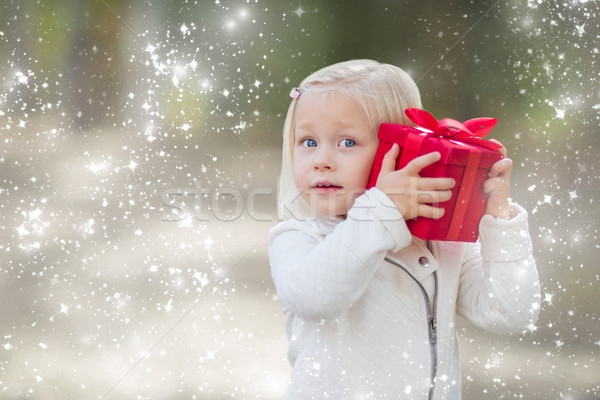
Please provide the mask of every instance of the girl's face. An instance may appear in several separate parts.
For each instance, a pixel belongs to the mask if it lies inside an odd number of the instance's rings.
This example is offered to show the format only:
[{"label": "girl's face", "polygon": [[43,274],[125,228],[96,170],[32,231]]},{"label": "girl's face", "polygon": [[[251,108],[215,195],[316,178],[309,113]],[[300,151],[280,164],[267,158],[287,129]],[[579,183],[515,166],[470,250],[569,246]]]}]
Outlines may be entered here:
[{"label": "girl's face", "polygon": [[350,97],[344,94],[332,92],[304,92],[298,100],[295,112],[295,132],[293,158],[293,173],[296,186],[301,196],[310,206],[312,210],[323,216],[331,217],[345,216],[357,197],[365,191],[378,143],[374,127],[370,126],[366,113],[360,105]]}]

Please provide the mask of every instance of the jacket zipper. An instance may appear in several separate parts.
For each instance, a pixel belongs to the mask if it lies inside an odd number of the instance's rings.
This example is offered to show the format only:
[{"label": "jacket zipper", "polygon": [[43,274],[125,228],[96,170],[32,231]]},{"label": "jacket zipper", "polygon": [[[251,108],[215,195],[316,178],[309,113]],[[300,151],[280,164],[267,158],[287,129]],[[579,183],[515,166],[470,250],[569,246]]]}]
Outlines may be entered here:
[{"label": "jacket zipper", "polygon": [[428,294],[424,287],[408,269],[386,256],[384,260],[391,264],[402,269],[417,283],[423,295],[425,302],[429,339],[431,352],[431,381],[428,399],[432,400],[435,387],[435,380],[437,372],[438,362],[437,339],[437,304],[438,282],[437,271],[433,271],[434,281],[433,307]]}]

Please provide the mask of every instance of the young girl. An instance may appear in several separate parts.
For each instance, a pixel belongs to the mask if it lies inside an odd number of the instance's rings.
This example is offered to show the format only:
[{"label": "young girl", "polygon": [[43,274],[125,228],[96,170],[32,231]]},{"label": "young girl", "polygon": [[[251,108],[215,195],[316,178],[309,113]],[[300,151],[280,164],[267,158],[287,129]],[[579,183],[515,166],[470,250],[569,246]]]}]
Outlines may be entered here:
[{"label": "young girl", "polygon": [[412,236],[404,221],[419,216],[439,219],[445,210],[431,205],[449,200],[454,182],[451,178],[421,178],[418,171],[441,158],[438,152],[419,156],[401,170],[393,171],[399,150],[396,144],[387,154],[375,188],[365,190],[378,143],[376,132],[381,122],[410,124],[403,112],[408,107],[421,107],[418,89],[409,76],[400,68],[367,60],[354,60],[326,67],[309,76],[290,94],[293,98],[285,122],[278,211],[287,218],[269,233],[269,254],[273,279],[284,308],[289,345],[288,358],[293,368],[288,394],[288,399],[461,399],[461,374],[455,323],[456,313],[464,315],[476,325],[492,332],[503,334],[518,333],[533,325],[539,310],[539,283],[528,232],[526,212],[518,205],[509,203],[511,160],[506,158],[494,164],[483,188],[488,195],[486,215],[481,219],[478,243],[426,242]]}]

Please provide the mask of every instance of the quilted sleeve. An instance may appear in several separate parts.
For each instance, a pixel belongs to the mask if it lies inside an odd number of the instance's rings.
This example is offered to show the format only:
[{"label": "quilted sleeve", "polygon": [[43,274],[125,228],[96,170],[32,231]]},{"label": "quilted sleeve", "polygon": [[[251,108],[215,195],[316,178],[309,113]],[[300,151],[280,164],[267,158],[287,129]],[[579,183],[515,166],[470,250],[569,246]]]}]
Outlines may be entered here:
[{"label": "quilted sleeve", "polygon": [[535,262],[532,255],[532,245],[528,231],[526,210],[512,203],[513,209],[517,211],[517,216],[510,220],[497,219],[487,215],[483,217],[480,223],[480,241],[468,247],[461,271],[457,303],[457,311],[464,315],[476,325],[486,330],[499,334],[509,334],[521,332],[533,326],[537,319],[540,307],[540,284]]},{"label": "quilted sleeve", "polygon": [[326,235],[320,235],[314,231],[309,221],[288,220],[281,223],[272,229],[269,234],[269,255],[273,280],[279,297],[284,306],[284,310],[306,318],[315,320],[330,319],[339,316],[363,294],[368,284],[388,250],[402,248],[410,244],[412,238],[400,213],[387,196],[378,189],[373,188],[357,198],[353,207],[345,220],[337,224],[332,232]]}]

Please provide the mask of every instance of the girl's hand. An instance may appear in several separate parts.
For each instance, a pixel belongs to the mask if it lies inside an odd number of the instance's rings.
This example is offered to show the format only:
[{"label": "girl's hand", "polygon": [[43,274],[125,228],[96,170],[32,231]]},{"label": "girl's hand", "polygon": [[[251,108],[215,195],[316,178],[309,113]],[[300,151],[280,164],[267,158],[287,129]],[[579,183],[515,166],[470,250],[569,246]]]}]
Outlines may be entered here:
[{"label": "girl's hand", "polygon": [[[488,178],[484,183],[484,192],[488,194],[488,200],[485,213],[498,218],[510,219],[512,217],[508,199],[510,196],[510,177],[512,169],[512,159],[506,158],[507,152],[505,147],[498,149],[505,158],[498,161],[492,165]],[[491,141],[502,144],[496,140],[491,139]]]},{"label": "girl's hand", "polygon": [[375,186],[388,195],[402,214],[406,221],[420,216],[435,219],[441,218],[446,210],[432,205],[441,203],[451,198],[451,188],[456,184],[452,178],[423,178],[418,174],[423,168],[436,162],[441,158],[440,153],[434,152],[420,156],[412,160],[401,170],[395,170],[396,160],[399,153],[399,144],[394,144],[384,157],[380,173]]}]

